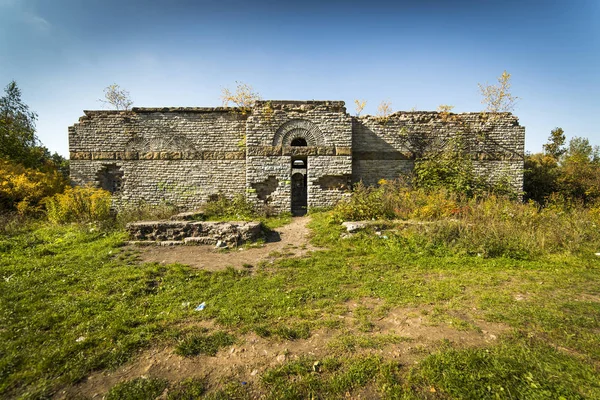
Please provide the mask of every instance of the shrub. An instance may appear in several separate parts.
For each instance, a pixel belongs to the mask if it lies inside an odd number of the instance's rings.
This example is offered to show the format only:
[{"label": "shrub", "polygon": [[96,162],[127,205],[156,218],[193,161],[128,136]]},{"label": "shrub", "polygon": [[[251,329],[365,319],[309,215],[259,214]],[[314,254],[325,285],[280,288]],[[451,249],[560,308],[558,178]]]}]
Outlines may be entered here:
[{"label": "shrub", "polygon": [[156,220],[167,219],[179,212],[179,208],[174,205],[167,203],[163,203],[156,205],[142,202],[140,203],[131,205],[127,205],[119,209],[116,218],[117,226],[124,227],[127,223],[136,221],[147,220]]},{"label": "shrub", "polygon": [[22,215],[28,215],[40,213],[43,209],[43,199],[48,196],[51,196],[62,191],[67,183],[63,176],[57,171],[42,172],[34,169],[24,167],[23,165],[14,163],[9,161],[0,161],[0,210],[7,211],[16,211]]},{"label": "shrub", "polygon": [[204,205],[203,210],[205,214],[208,218],[246,219],[257,217],[262,217],[271,216],[274,212],[267,206],[256,206],[247,200],[243,194],[238,194],[231,198],[227,197],[221,193],[210,195],[208,202]]},{"label": "shrub", "polygon": [[50,221],[54,223],[87,222],[98,222],[108,220],[111,216],[111,194],[106,190],[90,187],[79,187],[69,188],[62,193],[57,194],[50,198],[46,199],[47,216]]},{"label": "shrub", "polygon": [[389,233],[391,244],[396,243],[404,245],[411,243],[420,249],[448,249],[454,252],[480,255],[486,257],[508,257],[520,259],[551,253],[591,251],[590,247],[600,241],[600,208],[583,207],[583,203],[571,202],[560,196],[552,197],[545,208],[540,209],[536,202],[521,203],[505,196],[491,195],[476,197],[461,196],[442,189],[436,190],[411,189],[399,183],[382,181],[378,187],[365,187],[360,184],[350,198],[338,204],[331,213],[331,221],[337,223],[348,220],[387,219],[414,220],[412,223],[396,224],[396,229]]}]

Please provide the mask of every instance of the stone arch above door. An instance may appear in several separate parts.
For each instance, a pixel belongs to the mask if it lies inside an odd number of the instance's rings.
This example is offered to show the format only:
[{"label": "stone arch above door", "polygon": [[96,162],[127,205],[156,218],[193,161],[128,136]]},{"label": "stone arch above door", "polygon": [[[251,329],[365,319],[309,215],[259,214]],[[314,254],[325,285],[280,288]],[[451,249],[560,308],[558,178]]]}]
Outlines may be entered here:
[{"label": "stone arch above door", "polygon": [[273,139],[273,146],[291,146],[292,140],[301,138],[305,139],[308,146],[324,146],[326,145],[323,134],[315,124],[307,120],[301,119],[295,119],[287,122],[280,126]]}]

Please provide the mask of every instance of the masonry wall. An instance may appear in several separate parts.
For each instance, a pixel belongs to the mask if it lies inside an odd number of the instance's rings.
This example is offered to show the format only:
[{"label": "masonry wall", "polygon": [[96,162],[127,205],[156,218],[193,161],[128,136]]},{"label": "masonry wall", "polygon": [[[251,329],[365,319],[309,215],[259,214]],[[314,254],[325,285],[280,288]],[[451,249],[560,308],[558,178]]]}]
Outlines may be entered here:
[{"label": "masonry wall", "polygon": [[185,208],[196,208],[206,201],[210,195],[219,192],[232,196],[237,193],[243,193],[245,188],[245,152],[242,143],[245,131],[246,116],[236,109],[228,108],[179,108],[157,109],[151,108],[135,109],[128,113],[110,111],[87,111],[77,124],[69,128],[69,135],[71,166],[71,177],[74,183],[102,186],[103,175],[107,169],[115,170],[122,174],[122,181],[115,197],[115,205],[146,203],[155,204],[166,202]]},{"label": "masonry wall", "polygon": [[[412,171],[416,159],[425,155],[434,156],[445,149],[460,135],[473,160],[475,170],[492,181],[508,179],[516,190],[522,190],[523,178],[524,129],[516,117],[507,113],[494,116],[480,113],[453,114],[432,112],[399,112],[384,118],[369,116],[356,118],[349,116],[342,101],[259,101],[251,111],[232,108],[134,108],[131,112],[101,111],[87,111],[77,124],[69,128],[69,138],[72,181],[77,184],[90,184],[114,190],[115,206],[141,203],[158,204],[167,202],[185,209],[197,208],[207,201],[210,195],[220,192],[230,197],[243,192],[251,202],[268,205],[279,211],[290,211],[292,194],[292,162],[299,159],[306,163],[307,198],[308,208],[331,206],[349,194],[352,183],[361,181],[368,185],[375,185],[381,179],[395,179]],[[296,138],[304,140],[304,145],[293,145]]]},{"label": "masonry wall", "polygon": [[[308,208],[324,207],[332,205],[346,195],[351,182],[352,170],[352,122],[342,102],[336,101],[263,101],[257,103],[247,122],[246,140],[247,144],[247,166],[246,185],[249,200],[259,203],[267,201],[279,211],[289,211],[291,207],[291,188],[292,162],[294,158],[305,158],[308,165],[307,174]],[[277,184],[266,198],[258,189],[273,177],[277,180]],[[307,146],[300,147],[290,146],[294,138],[304,138],[307,142]]]},{"label": "masonry wall", "polygon": [[483,113],[471,113],[453,114],[433,112],[397,112],[385,118],[367,116],[353,119],[353,182],[363,181],[366,185],[375,185],[379,179],[394,179],[412,170],[415,158],[421,157],[425,155],[434,156],[449,146],[451,141],[460,135],[465,147],[471,153],[475,171],[490,180],[508,179],[516,190],[521,192],[523,183],[523,161],[525,128],[519,125],[517,117],[507,112],[494,116]]}]

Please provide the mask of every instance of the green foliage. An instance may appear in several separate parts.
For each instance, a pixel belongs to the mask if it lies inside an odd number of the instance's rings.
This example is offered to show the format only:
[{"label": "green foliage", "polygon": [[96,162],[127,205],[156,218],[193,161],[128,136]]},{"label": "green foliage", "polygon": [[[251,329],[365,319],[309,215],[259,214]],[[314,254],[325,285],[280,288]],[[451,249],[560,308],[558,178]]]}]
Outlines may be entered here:
[{"label": "green foliage", "polygon": [[220,193],[217,194],[212,195],[207,203],[203,206],[203,210],[206,216],[210,218],[221,217],[225,218],[229,217],[235,219],[241,219],[250,218],[254,213],[254,209],[253,204],[247,201],[246,197],[242,194],[237,194],[232,199]]},{"label": "green foliage", "polygon": [[107,400],[121,400],[125,399],[130,400],[152,400],[158,397],[168,386],[168,381],[163,379],[137,378],[132,380],[119,383],[110,389],[105,398]]},{"label": "green foliage", "polygon": [[470,153],[466,147],[461,134],[450,140],[443,152],[426,154],[415,162],[413,174],[413,183],[417,188],[432,189],[442,189],[471,197],[491,192],[499,194],[514,195],[514,190],[502,179],[496,179],[496,182],[490,182],[475,172]]},{"label": "green foliage", "polygon": [[35,132],[37,114],[29,109],[29,106],[24,103],[21,98],[21,91],[14,80],[5,87],[5,95],[0,98],[0,160],[8,160],[15,164],[20,164],[28,168],[34,168],[50,174],[56,170],[68,179],[68,161],[57,153],[51,154],[46,147],[40,145]]},{"label": "green foliage", "polygon": [[524,168],[524,200],[532,200],[541,205],[545,205],[550,196],[554,193],[558,191],[558,179],[561,173],[557,159],[551,156],[540,153],[530,154],[525,155]]},{"label": "green foliage", "polygon": [[557,160],[564,154],[566,150],[564,146],[566,139],[563,128],[557,127],[551,131],[551,133],[547,143],[543,145],[543,149],[545,154]]},{"label": "green foliage", "polygon": [[580,201],[584,204],[593,204],[600,199],[600,148],[591,146],[588,139],[575,137],[570,141],[569,146],[561,162],[561,173],[557,180],[558,182],[559,193],[566,198],[571,200]]},{"label": "green foliage", "polygon": [[35,123],[37,118],[37,114],[29,110],[28,106],[24,104],[21,98],[21,92],[15,81],[11,81],[5,88],[5,95],[0,98],[0,159],[7,159],[30,167],[36,164],[36,156],[35,151],[37,144],[37,139],[35,135]]},{"label": "green foliage", "polygon": [[0,211],[16,211],[22,215],[28,215],[37,214],[43,211],[44,200],[47,196],[51,196],[62,191],[67,184],[67,182],[61,174],[56,171],[43,172],[31,168],[27,168],[22,165],[7,161],[0,160]]},{"label": "green foliage", "polygon": [[102,222],[111,218],[111,196],[109,192],[105,190],[91,187],[78,187],[68,188],[63,193],[59,193],[51,197],[46,199],[47,218],[54,223],[89,222]]},{"label": "green foliage", "polygon": [[157,205],[142,202],[138,203],[129,203],[118,210],[116,217],[116,226],[121,228],[125,227],[127,223],[136,221],[149,220],[157,220],[166,219],[178,213],[179,211],[178,207],[168,203],[162,203]]},{"label": "green foliage", "polygon": [[[203,211],[207,218],[212,219],[235,219],[239,220],[262,219],[276,216],[277,214],[269,205],[263,204],[254,204],[247,200],[246,196],[242,194],[238,194],[230,198],[221,193],[211,195],[207,202],[203,205]],[[289,222],[289,215],[283,213],[279,218],[283,224]],[[270,227],[278,225],[276,224]]]},{"label": "green foliage", "polygon": [[548,142],[544,147],[544,154],[539,153],[525,156],[524,188],[526,200],[532,199],[542,206],[546,206],[549,202],[574,203],[580,202],[585,205],[592,205],[600,199],[600,151],[598,146],[592,146],[588,139],[576,137],[570,140],[568,147],[564,147],[565,136],[561,128],[556,128],[552,132]]},{"label": "green foliage", "polygon": [[[477,254],[487,257],[529,258],[551,253],[591,251],[590,244],[600,241],[600,233],[597,228],[599,222],[596,209],[575,206],[570,203],[563,205],[556,203],[542,210],[534,203],[521,203],[505,197],[492,195],[472,198],[457,195],[444,190],[435,191],[413,190],[398,182],[382,181],[378,188],[359,185],[350,198],[339,203],[330,214],[331,221],[337,223],[352,220],[413,220],[408,224],[400,224],[400,228],[388,234],[391,245],[411,245],[420,246],[422,250]],[[399,225],[388,221],[392,228]],[[428,223],[417,223],[422,220]]]},{"label": "green foliage", "polygon": [[235,337],[225,332],[219,331],[209,335],[199,334],[193,334],[181,341],[175,348],[175,353],[187,357],[195,356],[201,354],[205,354],[211,356],[215,356],[220,348],[230,346],[235,343]]}]

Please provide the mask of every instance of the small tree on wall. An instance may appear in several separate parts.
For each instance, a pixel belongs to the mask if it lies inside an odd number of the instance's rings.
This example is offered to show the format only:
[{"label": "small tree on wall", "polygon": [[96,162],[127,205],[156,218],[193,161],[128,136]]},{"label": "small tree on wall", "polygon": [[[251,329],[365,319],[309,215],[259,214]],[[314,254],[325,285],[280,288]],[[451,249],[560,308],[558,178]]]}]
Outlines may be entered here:
[{"label": "small tree on wall", "polygon": [[245,83],[236,81],[236,88],[233,92],[228,89],[230,88],[223,88],[221,98],[223,106],[227,107],[231,103],[240,108],[243,113],[249,112],[256,102],[256,101],[261,100],[261,96],[253,88],[253,87]]},{"label": "small tree on wall", "polygon": [[120,88],[120,86],[116,84],[108,85],[104,90],[105,99],[99,99],[99,101],[105,104],[113,107],[117,110],[122,111],[128,111],[133,104],[133,102],[130,97],[130,93],[125,90]]},{"label": "small tree on wall", "polygon": [[486,111],[495,114],[503,112],[513,112],[516,103],[519,98],[511,94],[511,84],[510,80],[511,76],[506,70],[498,78],[498,84],[494,85],[478,83],[480,92],[483,97],[481,101],[486,107]]}]

